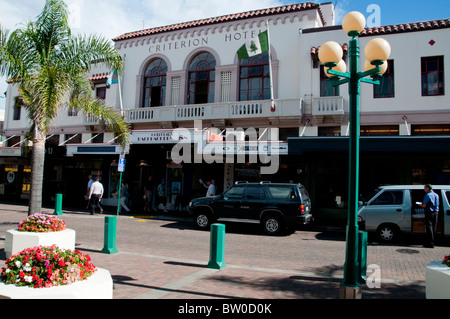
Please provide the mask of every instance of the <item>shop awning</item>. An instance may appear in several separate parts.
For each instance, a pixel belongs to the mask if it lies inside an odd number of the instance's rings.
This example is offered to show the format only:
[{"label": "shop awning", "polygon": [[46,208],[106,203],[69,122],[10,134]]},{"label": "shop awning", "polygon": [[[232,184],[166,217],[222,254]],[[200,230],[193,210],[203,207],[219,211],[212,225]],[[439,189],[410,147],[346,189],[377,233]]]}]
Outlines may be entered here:
[{"label": "shop awning", "polygon": [[[424,153],[437,152],[450,152],[450,136],[385,136],[381,137],[375,136],[362,136],[360,139],[360,152],[420,152]],[[288,142],[289,146],[289,155],[301,155],[308,152],[348,152],[349,148],[349,137],[298,137],[294,138],[289,138]]]}]

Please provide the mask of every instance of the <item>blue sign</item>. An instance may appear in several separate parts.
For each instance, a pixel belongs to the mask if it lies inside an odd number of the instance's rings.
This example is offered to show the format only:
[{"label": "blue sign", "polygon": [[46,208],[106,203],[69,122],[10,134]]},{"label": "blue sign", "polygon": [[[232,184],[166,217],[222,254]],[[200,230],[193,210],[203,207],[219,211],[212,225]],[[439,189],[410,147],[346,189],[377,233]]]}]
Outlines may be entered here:
[{"label": "blue sign", "polygon": [[124,172],[125,170],[125,164],[126,160],[124,159],[119,159],[118,168],[118,172]]}]

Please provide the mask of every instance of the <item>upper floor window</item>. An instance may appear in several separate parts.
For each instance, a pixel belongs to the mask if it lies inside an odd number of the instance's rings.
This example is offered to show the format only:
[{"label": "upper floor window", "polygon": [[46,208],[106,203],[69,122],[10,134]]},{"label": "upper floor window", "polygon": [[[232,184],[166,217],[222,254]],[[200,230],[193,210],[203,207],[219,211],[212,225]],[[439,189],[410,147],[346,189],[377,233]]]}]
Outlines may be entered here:
[{"label": "upper floor window", "polygon": [[200,104],[213,103],[215,96],[215,73],[216,61],[213,55],[207,52],[203,52],[195,56],[191,62],[189,68],[188,98],[188,104]]},{"label": "upper floor window", "polygon": [[106,98],[106,92],[107,88],[105,87],[97,87],[96,90],[96,97],[99,99],[105,100]]},{"label": "upper floor window", "polygon": [[13,107],[13,120],[20,120],[21,118],[21,111],[23,104],[21,97],[20,98],[19,96],[14,99],[15,101],[15,103]]},{"label": "upper floor window", "polygon": [[386,71],[383,75],[380,80],[380,85],[374,85],[373,88],[374,92],[373,94],[374,98],[386,98],[395,97],[394,84],[394,61],[392,60],[388,60],[388,67]]},{"label": "upper floor window", "polygon": [[146,69],[144,77],[144,107],[159,107],[165,105],[166,90],[167,70],[167,66],[166,62],[162,59],[155,59],[150,63]]},{"label": "upper floor window", "polygon": [[321,97],[332,96],[339,96],[339,86],[333,86],[333,81],[326,75],[324,69],[324,68],[323,64],[320,68],[320,95]]},{"label": "upper floor window", "polygon": [[443,56],[435,56],[433,57],[422,57],[421,62],[422,84],[422,96],[429,96],[444,95],[444,61]]},{"label": "upper floor window", "polygon": [[241,60],[240,67],[240,88],[239,97],[240,101],[263,100],[267,100],[271,99],[270,80],[270,75],[269,56],[268,52],[264,52],[264,53]]}]

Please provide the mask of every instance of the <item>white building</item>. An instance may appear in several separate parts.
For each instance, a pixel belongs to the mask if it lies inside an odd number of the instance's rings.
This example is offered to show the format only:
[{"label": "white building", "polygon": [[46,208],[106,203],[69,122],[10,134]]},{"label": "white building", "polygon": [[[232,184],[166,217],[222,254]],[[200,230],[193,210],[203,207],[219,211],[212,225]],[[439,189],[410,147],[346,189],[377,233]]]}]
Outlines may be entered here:
[{"label": "white building", "polygon": [[[202,195],[205,191],[197,179],[215,179],[220,192],[237,180],[295,181],[305,183],[318,207],[329,209],[344,207],[347,189],[348,86],[332,89],[317,58],[317,48],[330,39],[341,44],[345,51],[349,38],[340,27],[334,25],[333,4],[302,3],[165,26],[121,35],[114,39],[117,48],[125,60],[125,70],[119,84],[106,89],[106,80],[110,71],[99,66],[91,75],[97,95],[122,110],[133,131],[132,144],[127,155],[126,175],[136,208],[142,199],[144,182],[150,174],[157,180],[165,177],[170,202]],[[383,37],[391,43],[390,67],[379,90],[364,84],[361,93],[361,186],[367,191],[378,184],[395,183],[449,182],[450,162],[449,154],[450,112],[449,88],[444,81],[450,67],[446,53],[450,52],[449,35],[450,19],[366,29],[360,37],[361,48],[375,36]],[[65,109],[59,116],[53,132],[53,145],[61,154],[48,155],[46,175],[57,184],[62,180],[75,181],[61,190],[68,194],[84,195],[83,185],[90,173],[101,174],[110,194],[114,191],[117,181],[116,161],[120,150],[114,143],[114,138],[81,114],[72,114]],[[256,146],[237,144],[227,150],[235,161],[228,163],[213,162],[175,163],[171,160],[173,147],[178,141],[173,139],[173,132],[181,127],[192,133],[201,131],[223,133],[235,129],[257,129]],[[18,116],[14,102],[15,86],[9,86],[6,109],[5,135],[17,145],[29,126],[24,115]],[[267,52],[240,61],[237,53],[241,46],[258,38],[268,28],[271,53]],[[274,146],[269,142],[274,139],[281,141],[275,144],[280,153],[277,174],[261,175],[261,158],[254,162],[253,152],[274,151]],[[239,155],[245,156],[243,163],[236,163]],[[224,141],[215,135],[215,144]]]}]

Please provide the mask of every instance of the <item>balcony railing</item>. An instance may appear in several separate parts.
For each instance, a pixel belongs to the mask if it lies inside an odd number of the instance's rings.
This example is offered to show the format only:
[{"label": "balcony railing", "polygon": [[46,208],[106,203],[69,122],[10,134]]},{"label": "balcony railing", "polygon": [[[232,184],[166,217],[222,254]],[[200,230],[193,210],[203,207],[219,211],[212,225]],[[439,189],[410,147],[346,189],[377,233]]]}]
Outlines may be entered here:
[{"label": "balcony railing", "polygon": [[274,110],[270,100],[220,103],[177,106],[170,106],[149,108],[131,109],[125,111],[125,118],[127,122],[132,123],[173,122],[193,120],[217,120],[259,118],[276,118],[282,120],[285,118],[293,118],[297,119],[303,117],[302,103],[302,99],[287,99],[285,100],[276,100]]},{"label": "balcony railing", "polygon": [[343,117],[345,113],[344,110],[344,97],[334,96],[332,97],[327,97],[313,98],[313,103],[312,114],[314,118],[317,122],[323,122],[324,117],[328,116],[334,118],[336,122],[342,122]]}]

